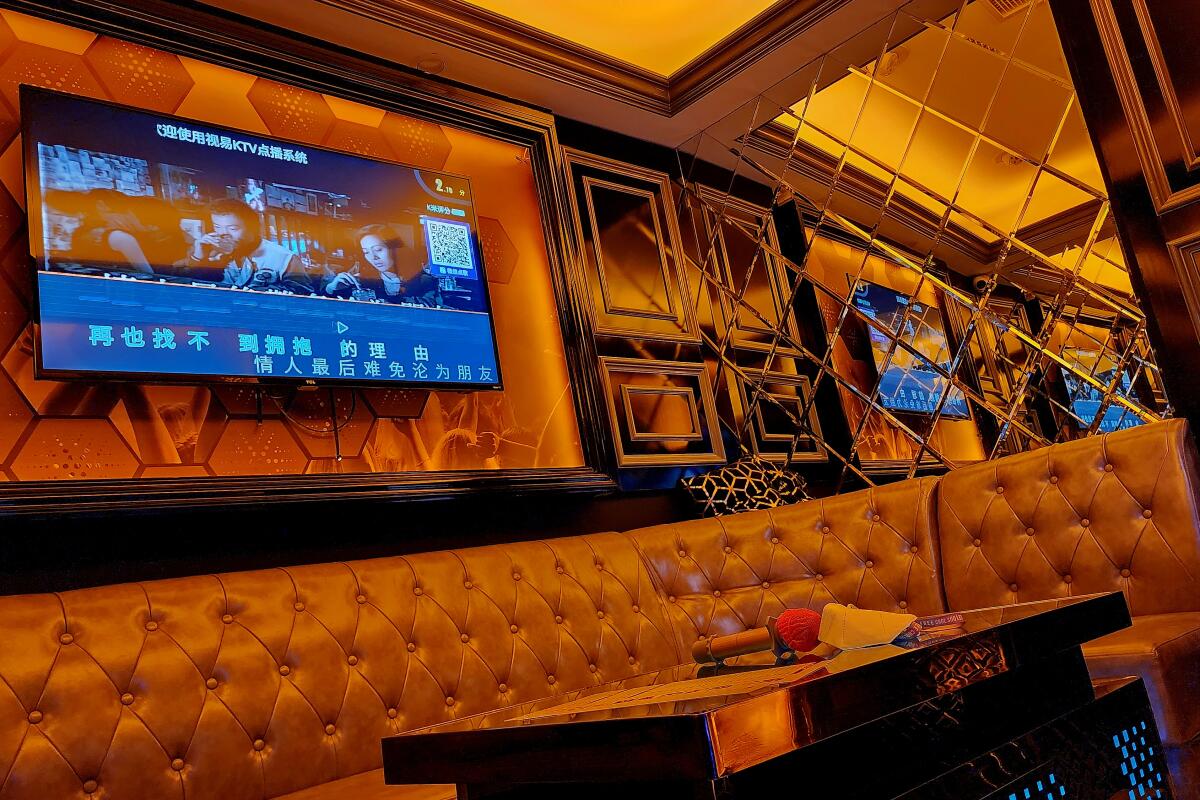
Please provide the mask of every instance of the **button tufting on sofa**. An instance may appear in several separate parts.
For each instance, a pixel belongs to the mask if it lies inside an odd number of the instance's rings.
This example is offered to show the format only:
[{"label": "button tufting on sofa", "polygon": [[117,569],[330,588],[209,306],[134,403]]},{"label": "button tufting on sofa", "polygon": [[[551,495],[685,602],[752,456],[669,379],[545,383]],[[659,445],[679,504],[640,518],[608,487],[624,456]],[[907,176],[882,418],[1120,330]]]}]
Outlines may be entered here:
[{"label": "button tufting on sofa", "polygon": [[[0,638],[11,655],[0,659],[0,676],[28,709],[36,703],[54,713],[48,726],[37,708],[17,715],[8,740],[18,743],[0,766],[70,789],[47,800],[90,794],[144,800],[227,797],[214,787],[234,785],[247,800],[324,800],[335,797],[410,797],[381,785],[380,737],[576,690],[685,662],[693,642],[761,625],[787,608],[840,603],[860,608],[935,614],[960,609],[1013,602],[1019,579],[1030,599],[1123,588],[1135,616],[1134,627],[1088,646],[1093,675],[1143,675],[1167,743],[1196,739],[1200,713],[1188,688],[1200,681],[1200,562],[1195,494],[1183,423],[1174,420],[962,468],[944,477],[907,480],[790,506],[634,530],[359,561],[101,587],[53,595],[0,597]],[[423,787],[421,797],[453,798],[453,787]],[[51,738],[70,753],[33,745]],[[1059,487],[1044,492],[1043,474]],[[119,715],[122,736],[110,736]],[[139,709],[128,714],[114,699]]]}]

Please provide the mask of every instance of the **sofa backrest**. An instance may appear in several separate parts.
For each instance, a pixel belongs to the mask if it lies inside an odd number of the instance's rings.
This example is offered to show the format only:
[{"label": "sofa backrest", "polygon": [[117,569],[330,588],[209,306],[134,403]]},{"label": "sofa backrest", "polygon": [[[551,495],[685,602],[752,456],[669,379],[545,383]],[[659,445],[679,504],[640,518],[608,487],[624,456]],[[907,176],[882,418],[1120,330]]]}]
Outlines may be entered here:
[{"label": "sofa backrest", "polygon": [[953,610],[1123,589],[1134,615],[1200,609],[1200,520],[1195,449],[1184,420],[1169,420],[1100,436],[1095,436],[955,470],[943,477],[938,495],[938,535],[947,603]]},{"label": "sofa backrest", "polygon": [[0,798],[167,798],[261,800],[380,766],[381,736],[676,664],[683,660],[661,598],[630,539],[613,533],[398,557],[112,586],[61,593],[0,598],[0,773]]},{"label": "sofa backrest", "polygon": [[936,550],[933,544],[935,477],[902,482],[778,508],[650,527],[627,532],[644,555],[668,600],[667,608],[686,648],[705,636],[728,634],[759,626],[786,608],[806,607],[818,610],[832,602],[885,611],[932,614],[944,611]]}]

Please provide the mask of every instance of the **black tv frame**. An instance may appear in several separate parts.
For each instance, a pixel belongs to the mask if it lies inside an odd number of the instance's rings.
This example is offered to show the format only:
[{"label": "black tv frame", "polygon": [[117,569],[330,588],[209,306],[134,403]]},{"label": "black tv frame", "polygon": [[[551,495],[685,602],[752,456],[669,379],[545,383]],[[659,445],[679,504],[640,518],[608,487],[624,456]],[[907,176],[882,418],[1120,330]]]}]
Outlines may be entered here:
[{"label": "black tv frame", "polygon": [[[397,380],[373,380],[334,377],[238,376],[222,375],[49,370],[43,367],[41,349],[40,294],[38,287],[39,260],[34,254],[35,242],[43,241],[42,218],[29,212],[33,206],[41,207],[40,167],[29,130],[30,118],[28,108],[31,97],[38,94],[55,96],[207,127],[259,139],[300,146],[308,151],[318,151],[415,170],[424,170],[419,166],[354,153],[213,123],[204,120],[164,113],[121,103],[20,84],[19,89],[23,165],[22,174],[29,247],[29,260],[33,287],[30,314],[33,329],[34,375],[36,379],[96,383],[108,382],[196,386],[228,385],[246,387],[315,389],[320,388],[351,388],[469,392],[486,391],[504,391],[502,368],[485,262],[479,238],[473,186],[471,190],[471,245],[479,268],[496,366],[496,380],[490,383],[467,384],[454,382]],[[471,177],[440,169],[424,171],[436,172],[471,183]],[[31,194],[31,175],[39,175],[37,194]]]}]

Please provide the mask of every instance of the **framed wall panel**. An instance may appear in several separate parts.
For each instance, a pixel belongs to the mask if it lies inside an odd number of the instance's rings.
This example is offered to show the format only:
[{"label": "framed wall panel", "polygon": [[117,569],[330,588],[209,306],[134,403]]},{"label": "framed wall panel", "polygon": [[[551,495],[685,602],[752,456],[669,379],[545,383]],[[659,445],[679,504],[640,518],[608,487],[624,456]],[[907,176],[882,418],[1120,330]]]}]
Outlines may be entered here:
[{"label": "framed wall panel", "polygon": [[618,467],[675,466],[724,463],[726,456],[721,436],[712,384],[705,364],[615,357],[600,357],[600,366],[607,395],[612,434]]},{"label": "framed wall panel", "polygon": [[588,287],[593,330],[598,335],[676,342],[699,343],[700,337],[681,258],[682,244],[668,175],[575,150],[563,148],[573,188],[570,198],[580,250],[579,261],[583,283]]},{"label": "framed wall panel", "polygon": [[[630,427],[631,441],[701,441],[705,437],[701,426],[695,393],[689,388],[671,387],[646,387],[621,384],[620,389],[624,413]],[[638,419],[645,419],[654,416],[662,417],[669,421],[659,431],[638,429]],[[662,413],[666,406],[667,413]]]},{"label": "framed wall panel", "polygon": [[828,454],[820,443],[824,439],[813,398],[812,384],[808,376],[773,372],[757,376],[752,384],[740,376],[730,376],[744,413],[743,440],[756,456],[778,463],[822,463],[828,461]]}]

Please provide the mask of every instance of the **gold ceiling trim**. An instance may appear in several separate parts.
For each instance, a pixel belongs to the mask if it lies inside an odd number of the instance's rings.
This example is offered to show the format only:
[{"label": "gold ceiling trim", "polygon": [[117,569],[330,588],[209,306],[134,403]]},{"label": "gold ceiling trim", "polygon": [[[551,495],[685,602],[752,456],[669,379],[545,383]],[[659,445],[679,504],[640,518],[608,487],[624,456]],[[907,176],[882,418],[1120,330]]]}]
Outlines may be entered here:
[{"label": "gold ceiling trim", "polygon": [[461,0],[317,0],[321,4],[464,50],[663,116],[675,115],[725,83],[730,78],[848,4],[852,0],[793,0],[773,5],[733,31],[669,78]]},{"label": "gold ceiling trim", "polygon": [[[921,236],[938,241],[976,263],[985,266],[995,265],[1006,250],[1004,272],[1020,272],[1040,262],[1035,256],[1010,248],[1007,237],[989,242],[956,223],[943,220],[940,215],[904,195],[890,192],[888,183],[850,164],[839,163],[839,159],[815,146],[795,138],[795,133],[783,125],[772,121],[753,131],[745,139],[746,146],[763,154],[788,161],[786,170],[831,186],[855,201],[884,208],[887,217]],[[1087,235],[1102,201],[1091,200],[1040,221],[1021,227],[1011,236],[1044,252],[1051,249],[1081,242]],[[1113,235],[1114,227],[1110,220],[1104,230],[1107,235]]]}]

